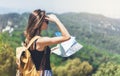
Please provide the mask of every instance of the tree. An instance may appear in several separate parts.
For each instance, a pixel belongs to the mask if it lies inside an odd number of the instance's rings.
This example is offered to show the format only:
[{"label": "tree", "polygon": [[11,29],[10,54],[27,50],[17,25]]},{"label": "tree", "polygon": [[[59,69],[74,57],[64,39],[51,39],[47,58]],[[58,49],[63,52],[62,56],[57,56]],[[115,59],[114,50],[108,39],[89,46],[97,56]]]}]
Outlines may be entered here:
[{"label": "tree", "polygon": [[1,55],[0,60],[0,75],[3,76],[15,76],[15,68],[16,70],[15,61],[15,55],[13,51],[13,47],[12,49],[8,44],[1,43],[0,46],[0,57]]},{"label": "tree", "polygon": [[91,75],[94,76],[120,76],[120,65],[110,62],[106,63],[101,64],[96,73],[96,74]]},{"label": "tree", "polygon": [[54,76],[87,76],[91,73],[93,68],[92,67],[89,63],[85,61],[83,62],[82,62],[77,58],[76,58],[72,60],[68,60],[64,66],[61,66],[57,67],[53,66],[53,70]]}]

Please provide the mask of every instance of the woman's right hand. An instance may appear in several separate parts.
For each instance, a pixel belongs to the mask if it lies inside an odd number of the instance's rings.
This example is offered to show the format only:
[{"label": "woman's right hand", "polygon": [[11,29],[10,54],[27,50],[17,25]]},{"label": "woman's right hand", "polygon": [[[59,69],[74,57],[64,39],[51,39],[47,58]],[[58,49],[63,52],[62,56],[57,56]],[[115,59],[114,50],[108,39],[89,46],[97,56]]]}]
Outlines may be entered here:
[{"label": "woman's right hand", "polygon": [[50,15],[46,15],[48,16],[44,18],[48,20],[49,20],[49,21],[57,23],[59,20],[56,16],[57,15],[51,14]]}]

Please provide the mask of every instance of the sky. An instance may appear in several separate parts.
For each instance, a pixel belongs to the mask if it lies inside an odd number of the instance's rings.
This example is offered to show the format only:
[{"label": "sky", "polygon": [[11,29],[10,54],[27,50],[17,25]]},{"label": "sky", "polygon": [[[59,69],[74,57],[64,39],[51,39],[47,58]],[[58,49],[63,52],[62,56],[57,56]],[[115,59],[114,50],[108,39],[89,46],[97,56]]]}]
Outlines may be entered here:
[{"label": "sky", "polygon": [[[62,13],[69,12],[78,12],[76,13],[84,12],[96,14],[101,14],[108,17],[115,18],[119,18],[120,20],[120,0],[0,0],[0,6],[0,13],[11,12],[32,12],[34,10],[39,8],[40,9],[46,10],[48,12]],[[10,10],[5,10],[6,8]],[[3,9],[1,9],[1,8],[5,8]]]}]

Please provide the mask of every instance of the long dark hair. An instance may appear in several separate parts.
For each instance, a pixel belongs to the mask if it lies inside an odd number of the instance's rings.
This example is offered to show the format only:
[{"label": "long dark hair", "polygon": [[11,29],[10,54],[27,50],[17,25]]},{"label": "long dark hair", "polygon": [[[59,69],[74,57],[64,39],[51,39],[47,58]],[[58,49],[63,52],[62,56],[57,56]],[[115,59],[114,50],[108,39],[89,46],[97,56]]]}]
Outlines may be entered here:
[{"label": "long dark hair", "polygon": [[41,29],[40,29],[42,25],[42,23],[45,18],[45,11],[38,9],[36,10],[35,10],[29,15],[28,24],[25,32],[24,32],[26,39],[25,41],[26,45],[28,44],[31,39],[35,36],[39,36],[41,32]]}]

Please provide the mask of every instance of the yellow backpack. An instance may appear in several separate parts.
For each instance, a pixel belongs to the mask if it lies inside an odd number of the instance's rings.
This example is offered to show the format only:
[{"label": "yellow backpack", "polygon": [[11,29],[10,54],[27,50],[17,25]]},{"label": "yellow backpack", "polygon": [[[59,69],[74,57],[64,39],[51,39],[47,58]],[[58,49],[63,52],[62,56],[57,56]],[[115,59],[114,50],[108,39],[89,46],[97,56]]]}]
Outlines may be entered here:
[{"label": "yellow backpack", "polygon": [[35,40],[39,38],[39,36],[34,36],[36,37],[32,38],[27,47],[23,46],[21,47],[17,47],[16,50],[16,57],[17,71],[16,76],[40,76],[40,73],[43,71],[37,71],[35,66],[32,60],[31,55],[28,49],[32,44]]}]

